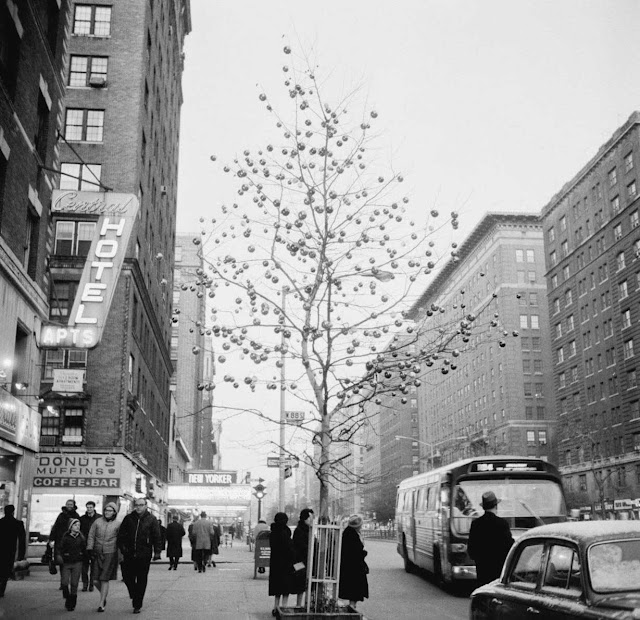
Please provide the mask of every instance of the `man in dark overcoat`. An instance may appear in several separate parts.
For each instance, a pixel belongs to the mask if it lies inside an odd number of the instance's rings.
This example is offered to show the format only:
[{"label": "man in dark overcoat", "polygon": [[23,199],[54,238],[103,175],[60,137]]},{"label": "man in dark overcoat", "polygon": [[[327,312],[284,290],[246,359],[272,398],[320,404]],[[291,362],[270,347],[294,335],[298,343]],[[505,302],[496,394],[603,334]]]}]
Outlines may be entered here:
[{"label": "man in dark overcoat", "polygon": [[468,548],[469,555],[476,563],[477,585],[481,586],[499,577],[506,557],[514,541],[507,521],[497,515],[499,500],[493,491],[488,491],[482,494],[482,507],[485,511],[483,515],[472,522],[469,535]]},{"label": "man in dark overcoat", "polygon": [[4,596],[7,582],[12,574],[15,560],[24,560],[26,549],[26,541],[25,530],[23,522],[14,518],[14,513],[15,509],[13,505],[6,505],[4,508],[4,516],[0,521],[0,597]]},{"label": "man in dark overcoat", "polygon": [[[86,513],[80,517],[80,530],[87,541],[91,527],[96,520],[102,516],[95,510],[96,504],[91,500],[86,503]],[[81,591],[93,591],[94,587],[94,578],[93,580],[94,568],[93,559],[86,553],[83,558],[82,573],[81,572],[83,586]]]},{"label": "man in dark overcoat", "polygon": [[178,514],[173,514],[172,521],[166,528],[167,552],[167,556],[169,559],[169,570],[176,570],[181,556],[182,558],[182,540],[185,535],[185,531],[183,525],[179,522],[179,518]]}]

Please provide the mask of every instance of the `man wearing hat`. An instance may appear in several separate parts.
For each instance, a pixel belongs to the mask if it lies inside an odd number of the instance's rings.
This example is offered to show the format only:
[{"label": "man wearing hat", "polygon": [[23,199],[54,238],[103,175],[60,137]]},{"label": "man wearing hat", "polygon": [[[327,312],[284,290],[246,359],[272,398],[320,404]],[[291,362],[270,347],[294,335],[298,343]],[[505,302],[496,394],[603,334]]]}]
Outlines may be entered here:
[{"label": "man wearing hat", "polygon": [[481,586],[499,577],[506,557],[514,541],[511,534],[508,522],[497,515],[499,500],[493,491],[485,491],[482,496],[482,507],[485,511],[483,515],[472,522],[470,530],[468,545],[468,552],[476,565],[477,585]]}]

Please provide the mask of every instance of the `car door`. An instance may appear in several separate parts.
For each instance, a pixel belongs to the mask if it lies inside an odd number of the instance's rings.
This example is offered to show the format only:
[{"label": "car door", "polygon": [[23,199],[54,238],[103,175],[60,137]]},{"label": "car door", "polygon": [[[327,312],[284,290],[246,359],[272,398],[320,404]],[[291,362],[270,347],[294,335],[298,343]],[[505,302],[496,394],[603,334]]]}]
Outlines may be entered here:
[{"label": "car door", "polygon": [[495,590],[495,594],[489,602],[493,612],[492,618],[508,620],[543,620],[533,605],[531,600],[535,599],[536,589],[541,577],[545,550],[544,541],[533,539],[520,544],[508,566],[503,582]]}]

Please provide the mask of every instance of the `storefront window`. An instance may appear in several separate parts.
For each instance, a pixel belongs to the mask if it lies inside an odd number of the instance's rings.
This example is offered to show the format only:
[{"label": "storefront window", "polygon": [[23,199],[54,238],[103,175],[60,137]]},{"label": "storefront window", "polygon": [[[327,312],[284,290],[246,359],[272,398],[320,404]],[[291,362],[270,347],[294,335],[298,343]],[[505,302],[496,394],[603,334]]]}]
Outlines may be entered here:
[{"label": "storefront window", "polygon": [[15,488],[16,465],[17,457],[9,454],[3,454],[0,448],[0,508],[10,504],[16,505]]}]

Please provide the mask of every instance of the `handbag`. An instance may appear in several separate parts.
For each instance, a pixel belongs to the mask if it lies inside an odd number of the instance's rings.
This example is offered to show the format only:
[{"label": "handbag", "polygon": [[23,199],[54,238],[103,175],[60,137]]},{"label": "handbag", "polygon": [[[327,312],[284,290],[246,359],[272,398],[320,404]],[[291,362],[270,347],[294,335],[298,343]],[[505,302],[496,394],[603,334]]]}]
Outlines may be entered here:
[{"label": "handbag", "polygon": [[49,573],[52,575],[56,575],[58,571],[54,560],[52,558],[49,563]]},{"label": "handbag", "polygon": [[53,552],[51,547],[47,546],[44,553],[41,558],[41,564],[46,565],[47,565],[52,561],[53,557]]}]

